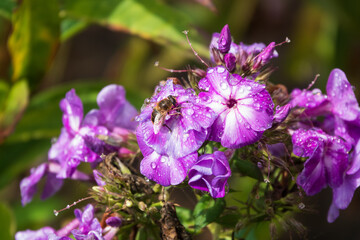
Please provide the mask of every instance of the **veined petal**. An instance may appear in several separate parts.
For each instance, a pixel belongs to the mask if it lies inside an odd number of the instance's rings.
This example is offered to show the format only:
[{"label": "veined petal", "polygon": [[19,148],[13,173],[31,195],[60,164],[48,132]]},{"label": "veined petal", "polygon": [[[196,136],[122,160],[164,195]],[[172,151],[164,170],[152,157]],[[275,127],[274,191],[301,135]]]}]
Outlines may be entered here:
[{"label": "veined petal", "polygon": [[76,90],[72,89],[68,92],[67,91],[65,98],[61,100],[60,105],[61,110],[63,111],[63,119],[62,117],[64,127],[71,133],[74,134],[77,132],[80,127],[81,122],[83,117],[83,107],[81,99],[77,96],[75,91]]},{"label": "veined petal", "polygon": [[359,106],[356,97],[350,84],[347,79],[345,74],[342,70],[338,69],[334,69],[330,74],[326,88],[329,99],[333,105],[332,111],[336,114],[341,118],[348,121],[351,121],[357,118],[360,112]]}]

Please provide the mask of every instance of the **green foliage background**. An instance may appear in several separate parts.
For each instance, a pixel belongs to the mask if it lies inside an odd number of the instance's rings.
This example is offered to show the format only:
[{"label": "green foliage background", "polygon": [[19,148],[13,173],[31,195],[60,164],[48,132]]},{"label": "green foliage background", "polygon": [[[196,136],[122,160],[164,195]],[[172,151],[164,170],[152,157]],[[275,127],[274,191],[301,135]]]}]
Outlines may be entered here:
[{"label": "green foliage background", "polygon": [[[86,195],[87,184],[67,182],[57,195],[44,202],[37,198],[24,208],[20,205],[19,181],[29,174],[29,169],[46,160],[46,155],[51,143],[51,139],[59,134],[61,126],[61,113],[58,103],[69,89],[74,88],[84,103],[85,112],[96,106],[96,94],[104,85],[111,83],[121,84],[126,88],[129,101],[139,108],[146,97],[150,96],[154,86],[171,74],[154,67],[154,62],[159,61],[161,66],[176,69],[184,69],[188,65],[203,67],[190,50],[182,31],[189,30],[193,46],[204,59],[208,57],[208,46],[212,32],[219,32],[224,24],[228,24],[235,41],[248,43],[257,42],[283,41],[287,35],[292,43],[278,48],[280,57],[273,62],[278,68],[271,81],[284,84],[291,89],[295,87],[306,87],[318,72],[321,76],[315,86],[324,89],[329,71],[335,67],[343,68],[359,96],[360,64],[360,1],[313,0],[309,1],[265,0],[186,0],[24,0],[18,2],[14,0],[0,0],[0,223],[0,239],[12,239],[15,232],[29,228],[36,229],[46,225],[59,227],[61,221],[72,217],[72,211],[68,211],[57,218],[52,214],[52,209],[59,209]],[[309,229],[309,234],[317,239],[355,239],[360,233],[356,226],[360,222],[350,213],[360,210],[359,197],[355,197],[346,214],[341,215],[335,224],[328,225],[324,216],[330,203],[330,192],[324,192],[313,205],[320,213],[319,217],[305,216],[304,220]],[[208,221],[195,214],[201,226]]]}]

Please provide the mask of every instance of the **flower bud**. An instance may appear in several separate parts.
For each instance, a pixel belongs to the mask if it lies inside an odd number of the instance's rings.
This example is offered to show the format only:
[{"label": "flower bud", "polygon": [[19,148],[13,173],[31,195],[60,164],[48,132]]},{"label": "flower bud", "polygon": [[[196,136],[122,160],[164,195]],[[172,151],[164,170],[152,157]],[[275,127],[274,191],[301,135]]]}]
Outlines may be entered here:
[{"label": "flower bud", "polygon": [[223,27],[223,28],[220,34],[220,36],[218,40],[218,49],[223,53],[227,53],[229,51],[232,40],[231,41],[231,36],[229,28],[227,24]]}]

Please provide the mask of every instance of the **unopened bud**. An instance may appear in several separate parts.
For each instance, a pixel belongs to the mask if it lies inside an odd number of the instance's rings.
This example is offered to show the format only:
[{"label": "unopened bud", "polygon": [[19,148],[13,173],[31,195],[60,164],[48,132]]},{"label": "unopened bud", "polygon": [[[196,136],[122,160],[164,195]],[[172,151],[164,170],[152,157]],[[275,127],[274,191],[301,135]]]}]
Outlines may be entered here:
[{"label": "unopened bud", "polygon": [[193,70],[192,73],[196,76],[202,78],[206,76],[206,71],[202,70],[202,69],[197,68]]},{"label": "unopened bud", "polygon": [[133,202],[132,201],[127,199],[126,201],[125,199],[125,206],[129,208],[131,208],[133,206]]},{"label": "unopened bud", "polygon": [[138,206],[141,211],[145,211],[147,207],[147,206],[144,202],[140,201],[138,204]]}]

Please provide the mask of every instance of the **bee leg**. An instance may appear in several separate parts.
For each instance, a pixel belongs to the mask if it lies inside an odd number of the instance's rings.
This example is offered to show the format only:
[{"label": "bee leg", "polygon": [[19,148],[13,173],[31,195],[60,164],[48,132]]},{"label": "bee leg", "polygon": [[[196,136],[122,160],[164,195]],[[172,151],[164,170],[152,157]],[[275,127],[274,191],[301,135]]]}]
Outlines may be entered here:
[{"label": "bee leg", "polygon": [[171,133],[172,131],[169,126],[168,126],[165,124],[162,125],[165,126],[167,129],[168,127],[168,129]]}]

